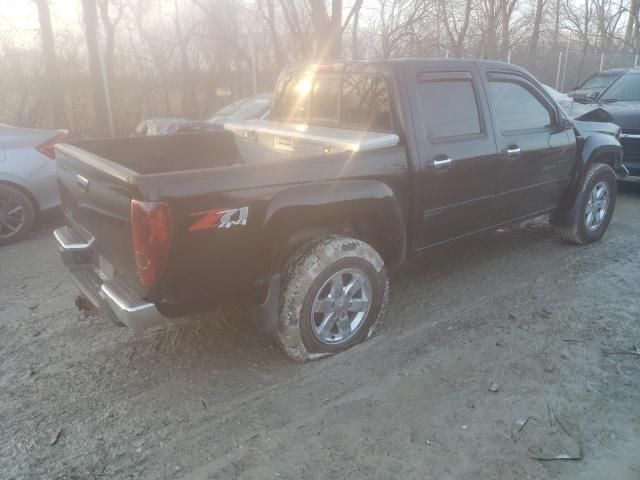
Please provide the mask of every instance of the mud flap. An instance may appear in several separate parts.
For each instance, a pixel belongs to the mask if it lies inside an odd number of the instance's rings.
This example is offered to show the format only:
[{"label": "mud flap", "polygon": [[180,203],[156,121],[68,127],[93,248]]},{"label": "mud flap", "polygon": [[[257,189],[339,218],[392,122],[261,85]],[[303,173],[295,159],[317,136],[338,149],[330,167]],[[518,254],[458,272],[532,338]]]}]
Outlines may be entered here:
[{"label": "mud flap", "polygon": [[274,335],[276,331],[279,311],[281,286],[282,281],[280,273],[272,275],[269,281],[267,296],[265,302],[252,308],[252,318],[258,329],[266,335]]},{"label": "mud flap", "polygon": [[[550,224],[554,227],[561,228],[565,228],[569,227],[575,223],[575,219],[578,213],[578,207],[579,201],[577,198],[572,207],[568,209],[562,209],[558,210],[551,215],[550,220]],[[582,192],[577,193],[578,196],[582,195]]]}]

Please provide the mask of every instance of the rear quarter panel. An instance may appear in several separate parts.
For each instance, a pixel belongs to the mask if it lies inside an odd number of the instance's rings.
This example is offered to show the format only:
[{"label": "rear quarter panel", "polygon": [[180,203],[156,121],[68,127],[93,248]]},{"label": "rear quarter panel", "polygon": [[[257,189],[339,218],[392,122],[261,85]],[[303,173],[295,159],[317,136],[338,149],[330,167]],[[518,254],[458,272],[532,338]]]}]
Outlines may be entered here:
[{"label": "rear quarter panel", "polygon": [[[141,177],[139,187],[146,199],[169,202],[174,222],[174,237],[167,269],[157,292],[156,302],[177,305],[181,312],[186,308],[201,309],[202,304],[215,304],[223,302],[254,303],[260,300],[251,295],[254,281],[266,280],[271,270],[274,251],[290,233],[302,228],[331,223],[335,217],[348,215],[356,202],[368,202],[367,208],[375,210],[376,197],[385,189],[395,197],[405,225],[409,202],[407,163],[404,147],[400,146],[370,152],[338,154],[255,165],[234,166],[174,175],[148,175]],[[205,216],[223,210],[247,208],[246,223],[223,228],[216,222],[205,228],[193,228]],[[345,185],[352,182],[354,198],[344,199]],[[381,186],[376,188],[363,188],[364,184]]]}]

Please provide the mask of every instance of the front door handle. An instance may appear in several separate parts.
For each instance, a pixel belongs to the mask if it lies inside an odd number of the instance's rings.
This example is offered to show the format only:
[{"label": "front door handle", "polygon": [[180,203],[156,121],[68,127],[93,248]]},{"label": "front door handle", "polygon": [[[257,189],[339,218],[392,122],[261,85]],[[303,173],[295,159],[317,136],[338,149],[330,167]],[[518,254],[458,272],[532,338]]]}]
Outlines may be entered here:
[{"label": "front door handle", "polygon": [[510,145],[503,150],[504,156],[507,158],[515,158],[519,156],[522,152],[522,148],[516,145]]},{"label": "front door handle", "polygon": [[88,192],[89,186],[89,180],[85,177],[77,173],[76,178],[76,182],[78,186],[82,191],[87,192]]}]

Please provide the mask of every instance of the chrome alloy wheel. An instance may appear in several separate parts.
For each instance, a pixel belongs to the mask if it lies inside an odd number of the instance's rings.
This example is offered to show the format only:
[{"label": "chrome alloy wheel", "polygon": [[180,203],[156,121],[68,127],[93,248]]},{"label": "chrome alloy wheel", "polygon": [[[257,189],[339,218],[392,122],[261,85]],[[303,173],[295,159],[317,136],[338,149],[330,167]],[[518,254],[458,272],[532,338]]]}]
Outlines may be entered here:
[{"label": "chrome alloy wheel", "polygon": [[17,234],[23,227],[25,223],[25,211],[18,201],[10,194],[6,195],[0,194],[0,238],[4,239],[9,238]]},{"label": "chrome alloy wheel", "polygon": [[607,182],[601,181],[595,185],[590,194],[585,210],[584,224],[589,231],[597,230],[602,224],[607,214],[609,203],[609,188]]},{"label": "chrome alloy wheel", "polygon": [[372,302],[372,288],[368,277],[360,270],[353,268],[347,268],[339,271],[326,280],[316,295],[312,305],[311,318],[311,325],[313,333],[320,342],[333,345],[346,342],[356,335],[364,324]]}]

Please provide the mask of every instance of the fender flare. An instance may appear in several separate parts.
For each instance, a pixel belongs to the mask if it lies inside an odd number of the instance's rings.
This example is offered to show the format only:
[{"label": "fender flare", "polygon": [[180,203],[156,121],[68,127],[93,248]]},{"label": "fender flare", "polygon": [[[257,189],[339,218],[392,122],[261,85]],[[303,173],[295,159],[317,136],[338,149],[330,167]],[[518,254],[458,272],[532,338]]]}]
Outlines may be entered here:
[{"label": "fender flare", "polygon": [[583,167],[582,174],[586,173],[589,164],[602,155],[607,155],[613,158],[613,162],[611,165],[617,173],[622,173],[623,167],[622,168],[623,149],[618,140],[610,135],[602,133],[593,133],[585,139],[580,153],[581,163]]},{"label": "fender flare", "polygon": [[[385,183],[373,180],[346,180],[335,182],[325,182],[293,186],[278,193],[270,202],[265,212],[263,227],[263,237],[267,250],[271,252],[271,258],[277,263],[283,260],[286,254],[287,242],[297,233],[303,230],[320,230],[336,226],[336,222],[353,221],[357,227],[363,227],[376,237],[378,244],[383,250],[381,254],[387,263],[391,265],[402,263],[406,255],[406,224],[401,207],[391,187]],[[365,237],[363,241],[372,240]]]},{"label": "fender flare", "polygon": [[551,219],[551,223],[555,226],[561,227],[571,225],[577,213],[576,210],[577,202],[585,176],[591,164],[597,161],[601,160],[612,167],[616,174],[622,177],[628,176],[628,172],[622,163],[623,153],[623,149],[618,140],[611,135],[600,133],[594,133],[585,139],[582,143],[573,178],[570,184],[562,205],[559,210],[552,215]]}]

